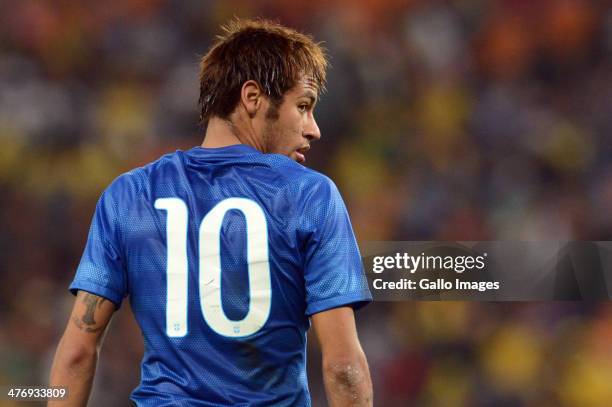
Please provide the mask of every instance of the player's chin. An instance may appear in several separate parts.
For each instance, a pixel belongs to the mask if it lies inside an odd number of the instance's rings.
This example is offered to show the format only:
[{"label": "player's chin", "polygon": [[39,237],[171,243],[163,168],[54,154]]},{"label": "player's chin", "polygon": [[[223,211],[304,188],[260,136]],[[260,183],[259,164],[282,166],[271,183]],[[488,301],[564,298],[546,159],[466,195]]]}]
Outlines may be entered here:
[{"label": "player's chin", "polygon": [[298,152],[300,151],[294,150],[290,156],[292,159],[301,164],[303,164],[306,162],[306,158],[305,154]]}]

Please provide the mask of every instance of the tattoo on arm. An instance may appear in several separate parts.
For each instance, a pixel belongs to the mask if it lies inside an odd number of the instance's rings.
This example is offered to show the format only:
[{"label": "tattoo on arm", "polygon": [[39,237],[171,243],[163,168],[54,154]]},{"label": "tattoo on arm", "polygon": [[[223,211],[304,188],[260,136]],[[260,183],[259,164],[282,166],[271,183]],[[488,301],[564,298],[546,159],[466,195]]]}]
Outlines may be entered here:
[{"label": "tattoo on arm", "polygon": [[106,301],[106,299],[89,293],[85,292],[81,300],[86,306],[85,312],[80,318],[76,316],[73,317],[72,320],[76,326],[80,329],[84,331],[93,333],[101,331],[104,327],[103,326],[97,327],[95,326],[96,324],[94,317],[96,309],[100,308],[102,304]]}]

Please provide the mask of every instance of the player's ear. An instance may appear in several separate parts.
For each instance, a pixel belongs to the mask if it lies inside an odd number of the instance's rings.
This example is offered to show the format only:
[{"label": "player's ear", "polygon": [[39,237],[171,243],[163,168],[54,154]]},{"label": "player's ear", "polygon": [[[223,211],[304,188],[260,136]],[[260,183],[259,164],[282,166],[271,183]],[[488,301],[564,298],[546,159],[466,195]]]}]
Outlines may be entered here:
[{"label": "player's ear", "polygon": [[243,85],[241,89],[241,93],[240,98],[243,105],[249,116],[249,117],[253,118],[262,105],[264,96],[261,86],[257,82],[253,80],[247,80]]}]

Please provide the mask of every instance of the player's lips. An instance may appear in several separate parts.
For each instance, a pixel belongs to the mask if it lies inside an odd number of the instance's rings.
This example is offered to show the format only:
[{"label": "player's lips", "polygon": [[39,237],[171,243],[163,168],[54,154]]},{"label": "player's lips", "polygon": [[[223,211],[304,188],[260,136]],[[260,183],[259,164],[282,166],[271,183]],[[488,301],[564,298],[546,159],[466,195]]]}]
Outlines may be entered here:
[{"label": "player's lips", "polygon": [[306,162],[306,156],[305,158],[306,153],[310,148],[310,146],[305,146],[295,150],[296,154],[297,161],[302,164]]}]

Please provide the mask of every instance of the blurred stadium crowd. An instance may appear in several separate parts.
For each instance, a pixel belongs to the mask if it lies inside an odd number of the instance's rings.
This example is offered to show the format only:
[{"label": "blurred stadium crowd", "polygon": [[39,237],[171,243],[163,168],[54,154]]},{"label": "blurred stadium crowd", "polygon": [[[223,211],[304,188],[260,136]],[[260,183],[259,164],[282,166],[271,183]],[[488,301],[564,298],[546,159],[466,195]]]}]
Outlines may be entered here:
[{"label": "blurred stadium crowd", "polygon": [[[0,1],[0,384],[45,384],[54,348],[64,327],[72,300],[66,289],[81,255],[95,202],[105,186],[120,173],[178,148],[185,149],[201,143],[201,131],[197,127],[197,63],[221,24],[234,16],[274,18],[323,40],[331,57],[328,90],[316,110],[324,139],[311,150],[309,165],[333,177],[344,194],[359,240],[609,240],[612,226],[612,2],[568,0],[446,1],[386,0],[315,0],[302,4],[261,0],[221,1],[109,0],[53,1]],[[360,334],[371,365],[377,406],[612,406],[612,306],[608,303],[412,303],[375,303],[359,313]],[[112,326],[102,353],[92,406],[126,405],[127,396],[138,380],[142,342],[125,303]],[[310,374],[314,405],[321,405],[324,398],[315,346],[311,340]]]}]

